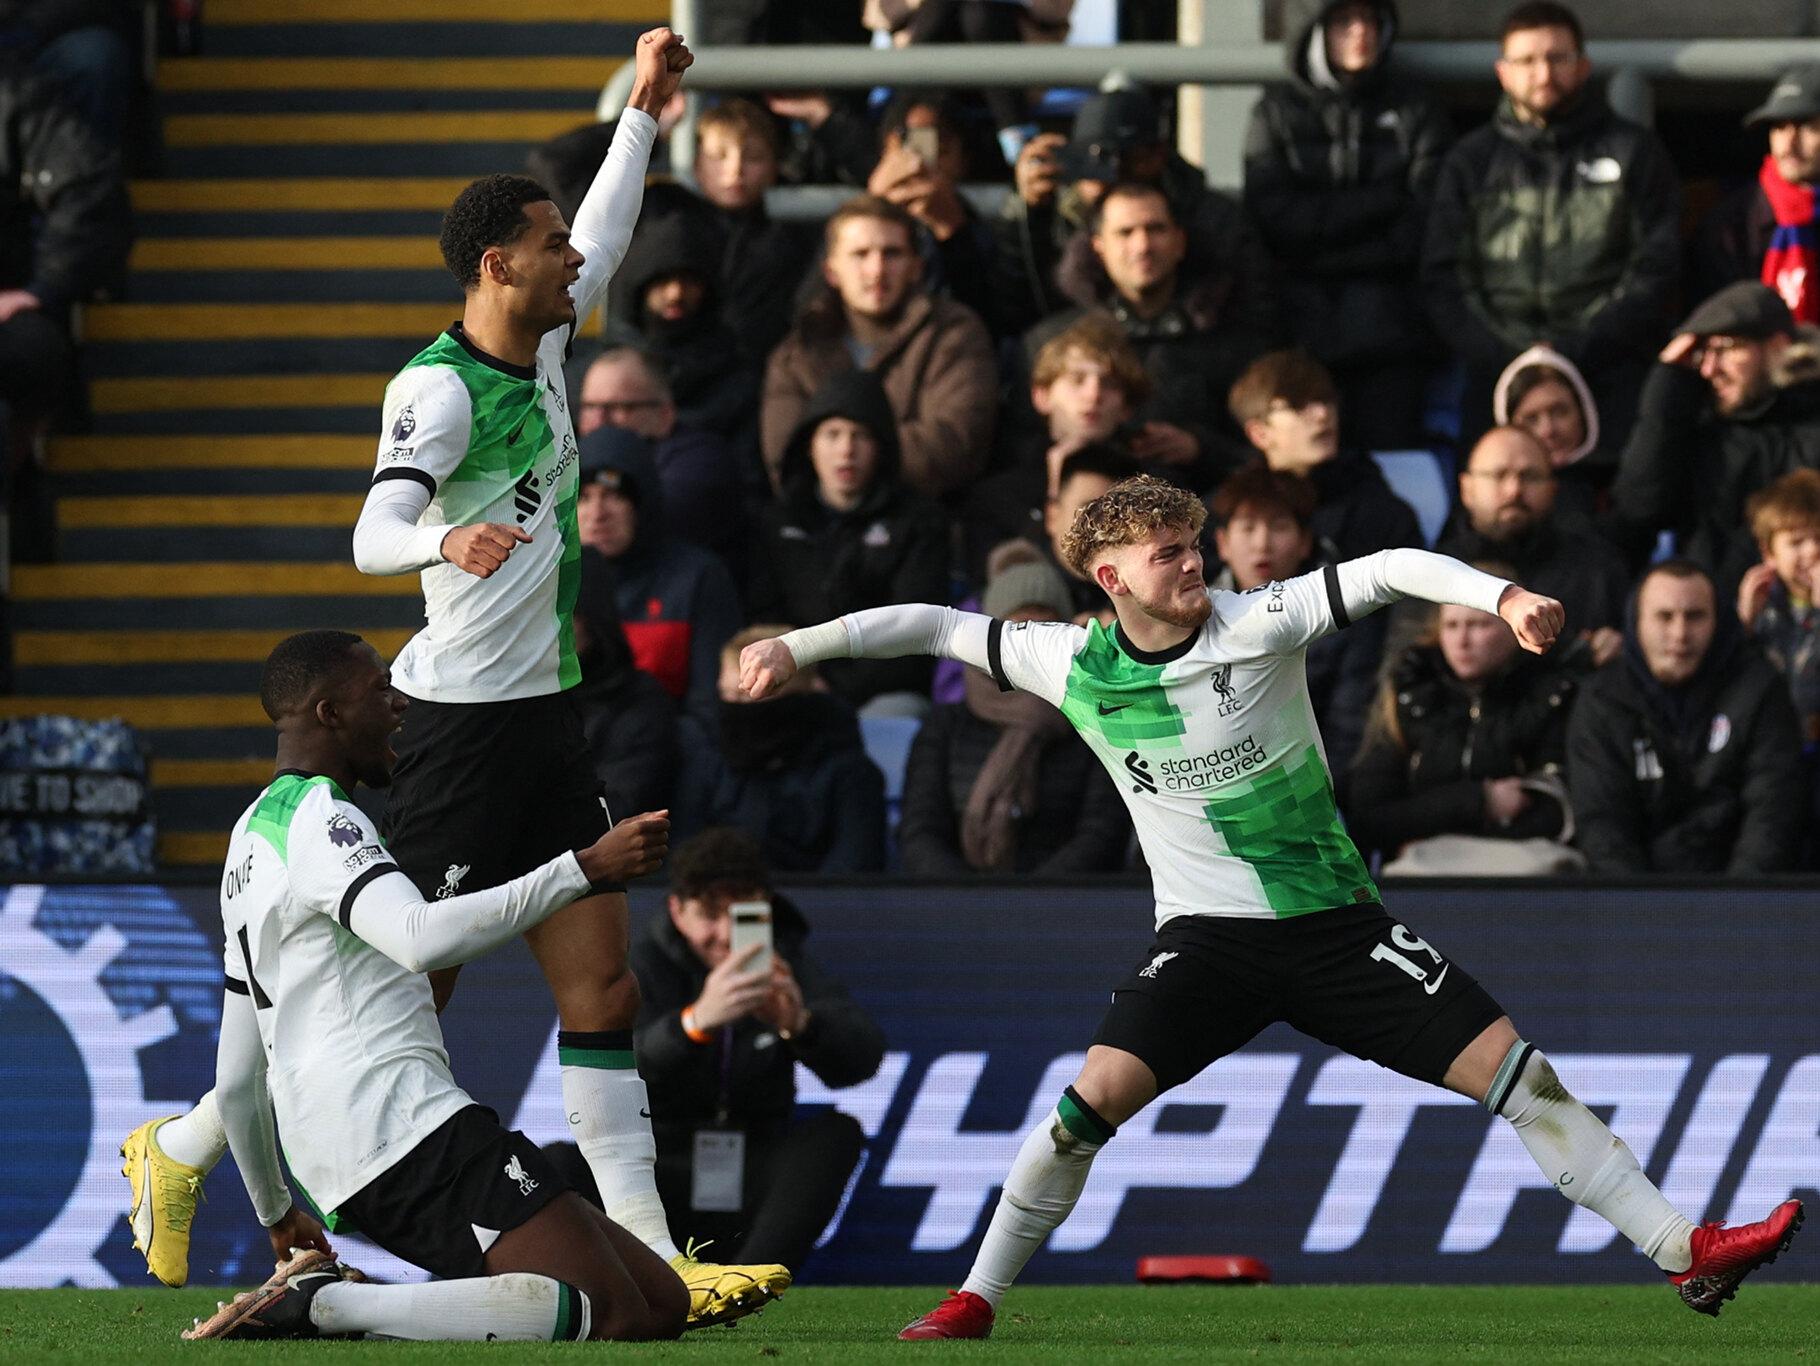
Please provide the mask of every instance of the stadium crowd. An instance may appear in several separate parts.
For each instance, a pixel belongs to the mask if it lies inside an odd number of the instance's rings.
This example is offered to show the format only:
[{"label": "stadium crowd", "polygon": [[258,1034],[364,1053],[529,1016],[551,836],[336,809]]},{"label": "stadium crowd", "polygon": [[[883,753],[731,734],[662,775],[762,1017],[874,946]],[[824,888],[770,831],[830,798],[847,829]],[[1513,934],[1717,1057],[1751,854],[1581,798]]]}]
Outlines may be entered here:
[{"label": "stadium crowd", "polygon": [[[1153,472],[1206,498],[1208,581],[1240,591],[1384,548],[1428,544],[1563,600],[1575,639],[1544,660],[1525,657],[1502,621],[1464,609],[1401,610],[1316,645],[1307,666],[1336,787],[1355,835],[1397,873],[1778,872],[1814,868],[1820,673],[1820,369],[1815,369],[1815,182],[1820,180],[1820,70],[1790,72],[1748,118],[1770,142],[1755,188],[1722,200],[1684,246],[1678,175],[1660,139],[1607,106],[1571,9],[1525,2],[1503,24],[1493,117],[1456,138],[1439,100],[1391,63],[1397,14],[1385,0],[1314,0],[1285,16],[1287,76],[1251,115],[1242,197],[1221,193],[1171,147],[1157,100],[1131,85],[1091,95],[1063,131],[1023,140],[1000,212],[982,215],[960,187],[989,177],[1008,115],[994,100],[902,93],[885,107],[866,158],[852,107],[726,98],[699,116],[694,184],[655,184],[610,298],[607,342],[573,362],[582,438],[585,618],[603,772],[631,809],[670,804],[681,834],[729,822],[755,832],[780,871],[1069,874],[1127,868],[1134,844],[1115,789],[1059,717],[950,662],[833,661],[762,704],[744,700],[731,669],[743,644],[862,607],[916,601],[959,602],[1010,621],[1109,618],[1103,597],[1058,552],[1073,511],[1128,474]],[[1373,454],[1416,450],[1458,478],[1444,523],[1428,536]],[[765,192],[804,168],[855,189],[819,229],[767,216]],[[917,732],[889,785],[866,751],[887,756]]]}]

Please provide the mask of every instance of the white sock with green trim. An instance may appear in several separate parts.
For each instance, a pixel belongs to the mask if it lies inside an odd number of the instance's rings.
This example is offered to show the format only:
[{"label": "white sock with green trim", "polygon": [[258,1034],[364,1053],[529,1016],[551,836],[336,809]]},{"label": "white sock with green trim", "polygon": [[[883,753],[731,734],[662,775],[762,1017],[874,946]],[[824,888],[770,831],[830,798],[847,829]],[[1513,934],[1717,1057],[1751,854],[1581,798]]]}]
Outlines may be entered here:
[{"label": "white sock with green trim", "polygon": [[1117,1130],[1106,1123],[1069,1087],[1044,1122],[1026,1137],[1013,1164],[974,1263],[960,1290],[977,1294],[996,1307],[1032,1255],[1072,1211],[1084,1188],[1094,1157]]},{"label": "white sock with green trim", "polygon": [[1693,1223],[1672,1207],[1641,1169],[1632,1151],[1594,1114],[1566,1090],[1549,1061],[1532,1046],[1519,1039],[1506,1056],[1485,1099],[1486,1108],[1508,1119],[1536,1163],[1561,1194],[1605,1218],[1665,1272],[1680,1273],[1690,1267]]},{"label": "white sock with green trim", "polygon": [[585,1292],[556,1279],[532,1273],[509,1273],[495,1276],[403,1285],[338,1282],[321,1287],[310,1304],[310,1320],[324,1334],[362,1333],[391,1338],[426,1341],[521,1341],[586,1340],[591,1329],[591,1306]]},{"label": "white sock with green trim", "polygon": [[606,1214],[667,1262],[678,1256],[655,1184],[655,1142],[652,1134],[647,1087],[636,1069],[631,1030],[590,1032],[558,1030],[558,1050],[564,1107],[574,1138],[595,1179]]},{"label": "white sock with green trim", "polygon": [[205,1173],[218,1163],[227,1148],[227,1139],[213,1089],[201,1097],[190,1112],[159,1124],[152,1132],[153,1141],[166,1156],[179,1163]]}]

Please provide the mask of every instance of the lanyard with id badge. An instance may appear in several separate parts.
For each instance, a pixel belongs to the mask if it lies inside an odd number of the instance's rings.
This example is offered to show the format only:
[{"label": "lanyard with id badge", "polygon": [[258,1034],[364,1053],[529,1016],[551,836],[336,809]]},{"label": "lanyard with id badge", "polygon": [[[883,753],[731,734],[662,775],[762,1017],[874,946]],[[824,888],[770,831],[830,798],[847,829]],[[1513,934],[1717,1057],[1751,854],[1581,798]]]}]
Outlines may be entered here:
[{"label": "lanyard with id badge", "polygon": [[[697,1212],[736,1213],[743,1208],[746,1138],[745,1132],[728,1127],[731,1073],[734,1048],[734,1030],[730,1023],[719,1030],[720,1066],[719,1103],[715,1127],[697,1130],[694,1136],[691,1208]],[[734,902],[730,907],[731,925],[730,955],[737,958],[755,944],[763,945],[746,971],[770,973],[772,960],[771,906],[765,901]]]}]

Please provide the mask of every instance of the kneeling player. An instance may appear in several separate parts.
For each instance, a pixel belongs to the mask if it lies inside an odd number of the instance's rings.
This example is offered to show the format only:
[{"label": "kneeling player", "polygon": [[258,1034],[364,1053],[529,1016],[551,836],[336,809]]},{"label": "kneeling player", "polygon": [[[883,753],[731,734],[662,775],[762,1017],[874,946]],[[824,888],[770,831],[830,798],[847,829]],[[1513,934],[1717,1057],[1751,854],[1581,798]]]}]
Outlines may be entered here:
[{"label": "kneeling player", "polygon": [[[678,1275],[644,1244],[569,1191],[538,1148],[463,1093],[451,1075],[425,972],[472,959],[540,922],[601,880],[648,872],[661,862],[668,822],[659,814],[622,823],[594,844],[489,890],[429,903],[396,866],[372,824],[347,796],[358,782],[384,786],[394,761],[390,741],[406,705],[371,646],[346,632],[308,632],[280,643],[266,663],[261,702],[279,729],[278,775],[234,827],[222,888],[227,985],[215,1098],[223,1127],[261,1219],[280,1213],[269,1229],[282,1264],[272,1279],[185,1334],[188,1338],[372,1335],[419,1339],[642,1339],[675,1337],[683,1328],[690,1297]],[[345,1280],[321,1226],[356,1229],[390,1252],[447,1279],[425,1285],[381,1286]],[[294,1174],[315,1215],[292,1207],[278,1167],[271,1121],[274,1108]]]},{"label": "kneeling player", "polygon": [[1206,511],[1192,495],[1145,476],[1120,483],[1081,510],[1063,546],[1071,567],[1109,593],[1117,624],[1017,623],[923,605],[870,609],[746,648],[740,682],[760,698],[805,664],[838,657],[886,658],[922,652],[960,660],[1057,705],[1099,757],[1123,792],[1156,884],[1157,938],[1115,993],[1078,1078],[1021,1148],[965,1286],[899,1335],[906,1338],[987,1337],[1000,1299],[1033,1252],[1074,1207],[1096,1155],[1127,1118],[1280,1020],[1351,1054],[1472,1097],[1514,1125],[1524,1145],[1563,1195],[1603,1216],[1663,1268],[1691,1308],[1714,1315],[1744,1277],[1784,1249],[1802,1219],[1800,1202],[1788,1201],[1756,1225],[1694,1227],[1649,1182],[1628,1147],[1574,1097],[1481,985],[1389,915],[1340,820],[1306,688],[1303,655],[1309,643],[1407,595],[1498,613],[1531,652],[1547,650],[1564,624],[1561,605],[1430,552],[1396,549],[1240,594],[1207,590],[1196,542]]}]

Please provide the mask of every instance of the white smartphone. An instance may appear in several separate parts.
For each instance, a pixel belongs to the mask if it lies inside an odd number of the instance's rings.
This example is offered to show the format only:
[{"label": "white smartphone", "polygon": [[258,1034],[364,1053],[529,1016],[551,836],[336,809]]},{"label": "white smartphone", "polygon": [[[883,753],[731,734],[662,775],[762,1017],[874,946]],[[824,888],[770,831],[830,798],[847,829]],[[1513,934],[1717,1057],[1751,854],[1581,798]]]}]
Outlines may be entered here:
[{"label": "white smartphone", "polygon": [[746,972],[770,973],[772,964],[773,942],[771,905],[766,900],[732,902],[729,911],[731,919],[730,942],[730,954],[736,960],[753,945],[763,945],[761,950],[742,970]]}]

